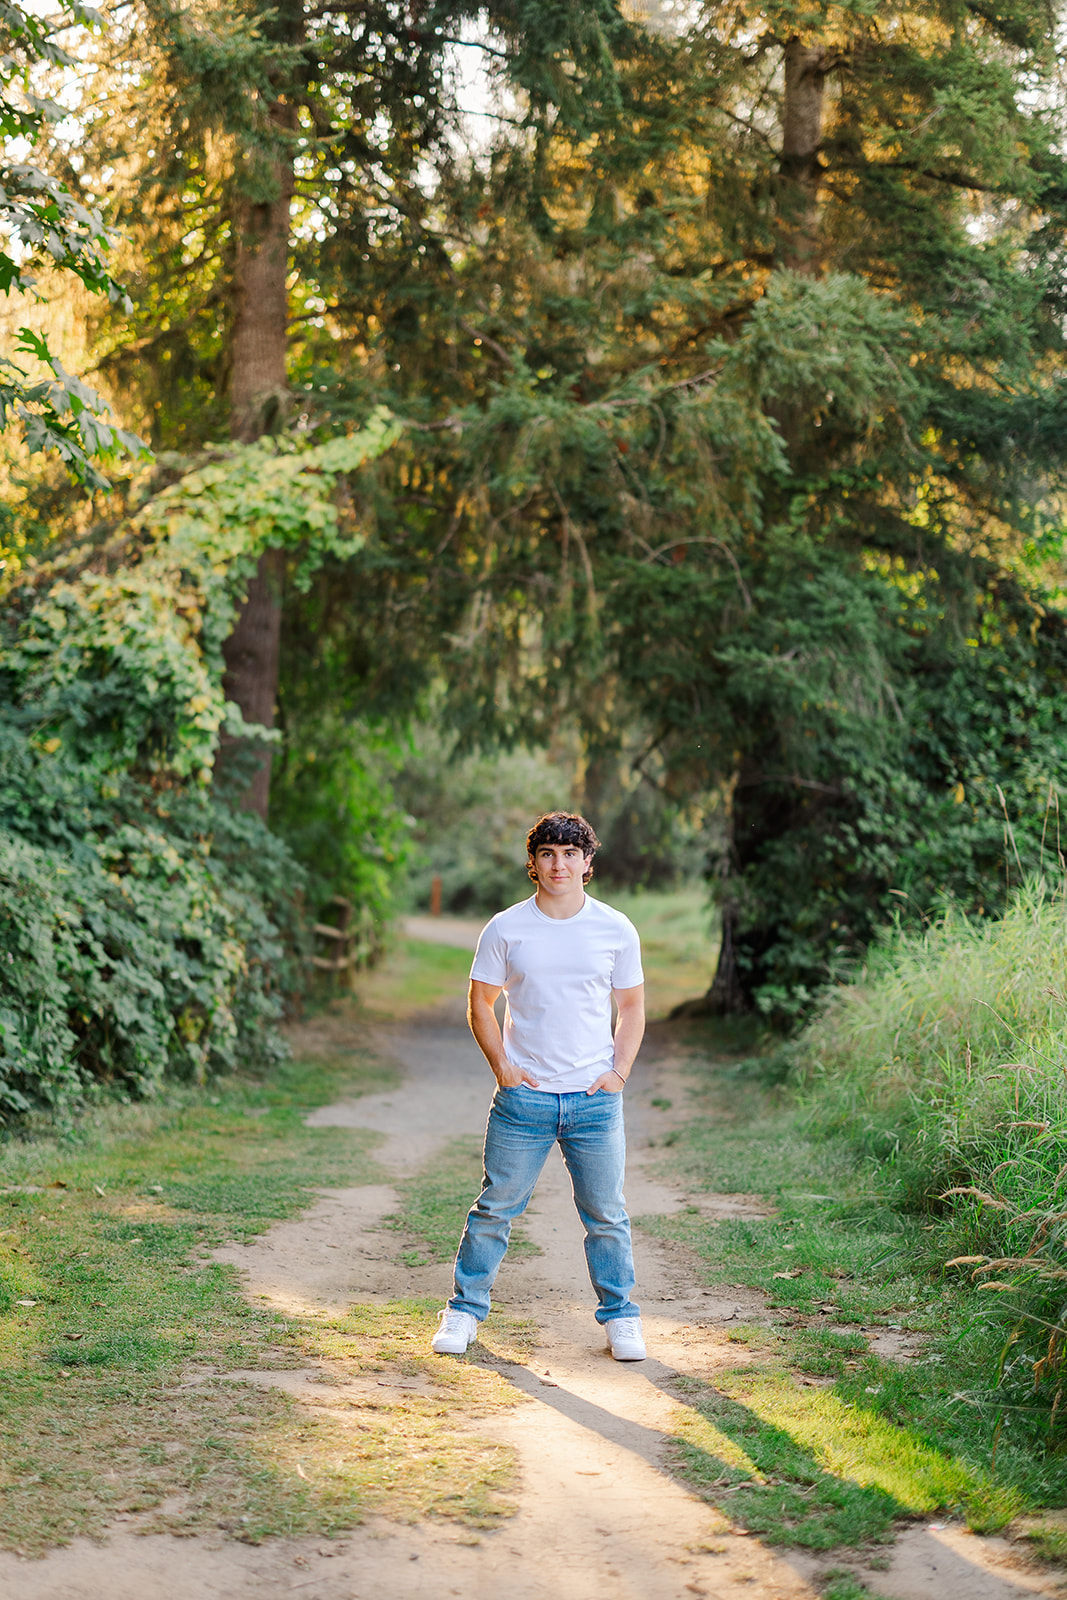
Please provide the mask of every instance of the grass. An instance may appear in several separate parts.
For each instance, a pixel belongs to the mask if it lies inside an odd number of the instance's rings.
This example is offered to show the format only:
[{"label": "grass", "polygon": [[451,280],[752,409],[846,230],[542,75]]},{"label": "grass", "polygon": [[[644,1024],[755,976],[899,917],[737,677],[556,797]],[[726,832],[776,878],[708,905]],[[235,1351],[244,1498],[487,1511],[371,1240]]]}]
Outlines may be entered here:
[{"label": "grass", "polygon": [[905,1411],[886,1410],[878,1400],[888,1364],[866,1356],[867,1339],[815,1328],[787,1332],[765,1327],[739,1330],[730,1337],[750,1350],[748,1362],[717,1374],[714,1386],[692,1377],[674,1381],[672,1391],[685,1403],[677,1411],[674,1468],[690,1487],[768,1541],[822,1550],[892,1538],[897,1519],[948,1510],[964,1515],[975,1528],[1003,1527],[1026,1503],[1016,1488],[999,1482],[991,1470],[933,1442]]},{"label": "grass", "polygon": [[851,1156],[866,1164],[875,1186],[902,1215],[926,1213],[936,1254],[988,1304],[982,1318],[992,1329],[985,1368],[969,1386],[989,1412],[1019,1428],[1038,1423],[1061,1446],[1067,1409],[1067,1314],[1063,1292],[1067,1271],[1067,897],[1037,881],[1022,889],[1000,921],[974,922],[950,912],[918,935],[901,932],[875,953],[863,979],[838,993],[800,1041],[797,1053],[812,1123],[845,1137]]},{"label": "grass", "polygon": [[391,947],[388,959],[377,967],[356,974],[353,983],[354,993],[368,1019],[405,1020],[418,1012],[452,1000],[465,999],[472,958],[472,951],[420,940],[400,938]]},{"label": "grass", "polygon": [[[480,1191],[482,1179],[482,1139],[474,1136],[456,1139],[444,1147],[426,1169],[400,1186],[401,1205],[389,1221],[407,1236],[408,1244],[401,1257],[406,1266],[424,1266],[430,1261],[451,1262],[455,1256],[466,1215]],[[520,1218],[513,1227],[509,1250],[510,1258],[540,1254],[539,1247],[523,1235]]]},{"label": "grass", "polygon": [[719,949],[706,885],[696,884],[669,891],[622,891],[597,889],[594,882],[593,892],[632,921],[641,936],[646,985],[646,1010],[651,1020],[665,1017],[677,1004],[705,993],[711,982]]},{"label": "grass", "polygon": [[872,1591],[851,1573],[842,1569],[833,1569],[823,1577],[821,1590],[822,1600],[867,1600],[872,1595]]},{"label": "grass", "polygon": [[[739,1361],[708,1385],[685,1382],[675,1461],[680,1476],[723,1511],[771,1540],[825,1549],[880,1537],[900,1517],[951,1511],[979,1532],[1002,1528],[1020,1514],[1067,1501],[1067,1461],[1048,1451],[1027,1417],[999,1418],[972,1402],[974,1385],[1001,1336],[979,1293],[942,1268],[935,1223],[896,1212],[847,1138],[815,1134],[780,1090],[759,1077],[758,1064],[714,1056],[715,1034],[689,1030],[690,1107],[661,1161],[661,1175],[683,1176],[692,1201],[674,1216],[640,1219],[644,1231],[688,1245],[700,1262],[707,1284],[755,1287],[767,1295],[771,1325],[738,1329]],[[763,1194],[770,1209],[766,1217],[707,1219],[699,1206],[704,1192]],[[870,1351],[868,1334],[896,1340],[901,1352],[893,1358]]]},{"label": "grass", "polygon": [[[392,1087],[392,1070],[365,1052],[351,1049],[293,1061],[262,1082],[232,1079],[207,1090],[175,1090],[155,1102],[96,1111],[64,1137],[5,1145],[0,1159],[0,1544],[30,1555],[80,1534],[96,1536],[118,1516],[143,1531],[223,1529],[242,1539],[339,1531],[375,1508],[397,1518],[436,1513],[484,1526],[509,1512],[510,1454],[470,1433],[469,1419],[517,1398],[489,1364],[521,1346],[528,1330],[497,1318],[467,1362],[422,1360],[435,1308],[417,1303],[357,1308],[346,1321],[282,1314],[244,1299],[234,1271],[209,1259],[215,1244],[251,1236],[312,1204],[317,1187],[377,1182],[373,1133],[304,1126],[306,1112],[329,1100]],[[279,1391],[226,1380],[227,1372],[296,1369],[320,1357],[343,1386],[373,1371],[373,1393],[305,1405]],[[423,1394],[390,1393],[412,1371],[423,1373]]]},{"label": "grass", "polygon": [[[470,1422],[518,1399],[497,1368],[531,1348],[533,1328],[495,1313],[466,1358],[442,1363],[425,1352],[437,1305],[413,1300],[298,1317],[245,1301],[233,1272],[209,1259],[216,1242],[250,1237],[309,1206],[318,1187],[379,1181],[372,1133],[305,1126],[306,1112],[330,1100],[393,1087],[391,1070],[350,1040],[377,1008],[416,1009],[462,991],[467,952],[409,941],[386,970],[366,977],[361,1008],[335,1006],[302,1029],[300,1057],[262,1082],[234,1079],[205,1090],[174,1090],[157,1102],[98,1110],[65,1135],[0,1148],[0,1543],[29,1554],[123,1518],[140,1531],[223,1529],[238,1538],[341,1532],[373,1509],[398,1519],[432,1515],[490,1528],[510,1513],[514,1465],[508,1453],[470,1430]],[[1049,1557],[1067,1550],[1063,1519],[1047,1509],[1067,1503],[1067,1458],[1044,1450],[1040,1423],[1024,1411],[989,1415],[974,1380],[1004,1346],[1003,1321],[975,1285],[943,1266],[944,1220],[899,1209],[894,1173],[846,1127],[826,1132],[774,1085],[767,1061],[746,1059],[744,1031],[713,1033],[692,1024],[671,1034],[687,1048],[690,1095],[661,1142],[663,1175],[685,1183],[692,1202],[676,1216],[645,1219],[644,1228],[691,1248],[708,1284],[752,1285],[768,1295],[768,1322],[732,1328],[738,1358],[708,1382],[677,1378],[673,1470],[731,1521],[776,1542],[822,1550],[853,1544],[876,1550],[900,1517],[958,1512],[977,1530],[1013,1526]],[[446,1260],[478,1183],[477,1141],[462,1140],[404,1186],[396,1218],[398,1259]],[[230,1380],[232,1372],[302,1369],[316,1362],[322,1382],[302,1385],[303,1398]],[[699,1201],[706,1191],[765,1194],[767,1217],[705,1218]],[[849,1600],[865,1591],[846,1570],[826,1576],[824,1593]],[[896,1359],[869,1350],[870,1332],[905,1341]]]}]

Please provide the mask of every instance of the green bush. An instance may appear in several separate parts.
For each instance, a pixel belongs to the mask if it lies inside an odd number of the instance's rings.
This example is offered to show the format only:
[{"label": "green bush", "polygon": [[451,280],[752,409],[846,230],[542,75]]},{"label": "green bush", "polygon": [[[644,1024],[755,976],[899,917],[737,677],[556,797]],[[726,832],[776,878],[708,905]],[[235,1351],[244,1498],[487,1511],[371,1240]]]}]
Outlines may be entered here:
[{"label": "green bush", "polygon": [[293,974],[277,914],[298,877],[287,853],[257,820],[238,816],[205,797],[193,797],[173,810],[147,796],[130,795],[126,818],[99,834],[87,833],[77,854],[0,833],[0,1064],[0,1113],[64,1109],[104,1084],[128,1093],[149,1094],[166,1074],[201,1081],[209,1072],[277,1059],[281,1045],[273,1029]]},{"label": "green bush", "polygon": [[353,905],[355,914],[349,925],[357,940],[356,956],[362,962],[374,961],[383,948],[383,930],[396,911],[408,870],[413,819],[404,809],[393,791],[393,777],[401,754],[395,741],[357,721],[345,722],[330,709],[317,708],[317,714],[287,728],[286,744],[272,774],[270,821],[299,863],[306,881],[308,906],[318,915],[332,895],[343,894]]},{"label": "green bush", "polygon": [[0,614],[0,1021],[0,1117],[64,1110],[104,1085],[128,1093],[148,1094],[166,1073],[196,1079],[243,1062],[267,1063],[281,1050],[273,1027],[300,971],[296,910],[304,876],[290,852],[258,819],[230,808],[212,787],[212,766],[223,723],[240,732],[240,714],[224,700],[222,646],[262,549],[289,548],[292,580],[299,585],[322,557],[357,549],[363,532],[344,523],[333,493],[337,477],[387,445],[394,432],[380,416],[362,434],[307,447],[287,438],[231,447],[157,496],[110,543],[78,550],[16,574]]}]

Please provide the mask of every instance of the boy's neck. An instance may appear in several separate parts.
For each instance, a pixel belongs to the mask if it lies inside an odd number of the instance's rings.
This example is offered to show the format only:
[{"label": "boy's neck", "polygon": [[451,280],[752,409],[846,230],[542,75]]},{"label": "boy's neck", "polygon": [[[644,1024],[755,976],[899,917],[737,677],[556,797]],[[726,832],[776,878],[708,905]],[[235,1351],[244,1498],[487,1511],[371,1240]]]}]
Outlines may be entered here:
[{"label": "boy's neck", "polygon": [[542,914],[554,920],[567,920],[576,915],[583,909],[586,897],[584,886],[579,886],[577,890],[555,895],[549,894],[539,885],[535,894],[535,904]]}]

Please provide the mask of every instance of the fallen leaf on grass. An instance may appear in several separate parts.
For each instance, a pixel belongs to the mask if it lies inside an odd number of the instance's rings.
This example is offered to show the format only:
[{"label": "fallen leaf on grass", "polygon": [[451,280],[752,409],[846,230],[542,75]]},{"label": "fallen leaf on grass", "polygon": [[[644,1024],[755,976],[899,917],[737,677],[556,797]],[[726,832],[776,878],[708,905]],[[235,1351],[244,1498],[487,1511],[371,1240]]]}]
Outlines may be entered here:
[{"label": "fallen leaf on grass", "polygon": [[777,1271],[773,1275],[773,1279],[779,1279],[790,1280],[795,1279],[802,1275],[804,1268],[799,1266],[786,1270]]},{"label": "fallen leaf on grass", "polygon": [[93,1184],[93,1192],[103,1199],[105,1196],[105,1189],[97,1184]]},{"label": "fallen leaf on grass", "polygon": [[20,1299],[15,1302],[16,1304],[22,1307],[30,1308],[36,1306],[37,1302],[31,1299]]},{"label": "fallen leaf on grass", "polygon": [[84,1332],[77,1332],[75,1333],[68,1333],[64,1334],[65,1338],[70,1341],[77,1341],[82,1339],[85,1337]]},{"label": "fallen leaf on grass", "polygon": [[296,1467],[296,1471],[299,1477],[307,1482],[307,1476],[301,1464],[298,1463]]}]

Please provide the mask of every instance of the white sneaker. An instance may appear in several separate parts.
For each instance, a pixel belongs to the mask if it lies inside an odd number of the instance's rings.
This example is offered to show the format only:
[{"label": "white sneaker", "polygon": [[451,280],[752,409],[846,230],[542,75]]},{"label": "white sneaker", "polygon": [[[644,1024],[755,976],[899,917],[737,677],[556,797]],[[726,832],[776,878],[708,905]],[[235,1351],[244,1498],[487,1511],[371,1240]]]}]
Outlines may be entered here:
[{"label": "white sneaker", "polygon": [[465,1352],[472,1341],[476,1338],[478,1323],[474,1315],[446,1306],[440,1314],[440,1324],[431,1341],[431,1348],[436,1353],[460,1354]]},{"label": "white sneaker", "polygon": [[607,1321],[606,1330],[609,1345],[614,1359],[621,1361],[634,1361],[646,1359],[647,1354],[640,1317],[622,1317]]}]

